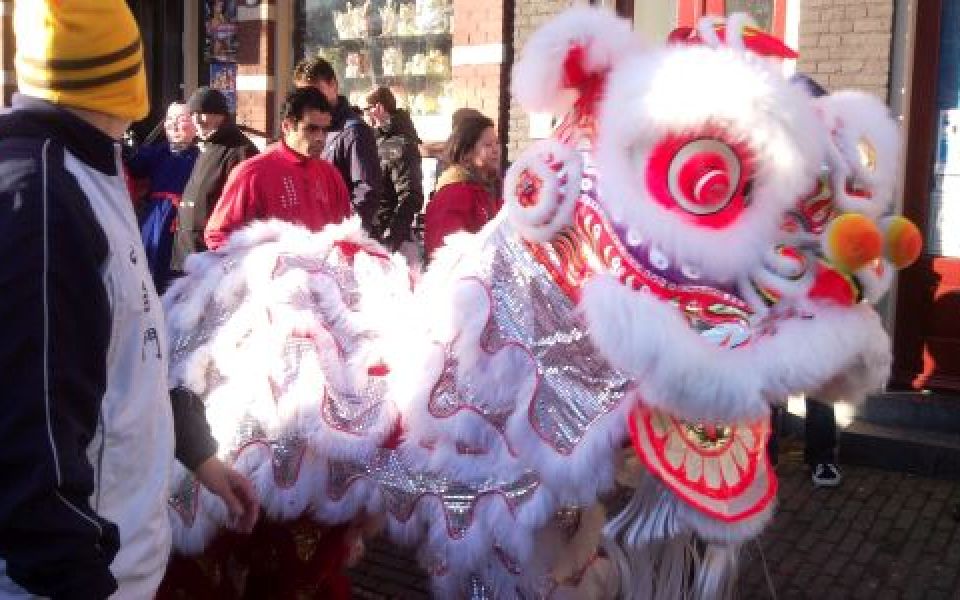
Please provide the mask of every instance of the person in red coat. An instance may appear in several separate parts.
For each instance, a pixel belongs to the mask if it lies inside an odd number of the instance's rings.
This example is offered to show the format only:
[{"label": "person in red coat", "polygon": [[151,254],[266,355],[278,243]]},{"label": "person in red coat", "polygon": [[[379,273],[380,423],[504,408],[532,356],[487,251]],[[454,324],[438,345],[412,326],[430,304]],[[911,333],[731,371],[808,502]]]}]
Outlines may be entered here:
[{"label": "person in red coat", "polygon": [[350,215],[351,207],[346,186],[337,170],[329,163],[319,158],[323,150],[326,131],[331,122],[331,108],[324,95],[311,87],[293,90],[286,98],[281,109],[282,138],[263,153],[240,164],[232,172],[204,231],[204,241],[209,249],[215,250],[225,243],[231,233],[253,221],[275,218],[301,225],[313,231],[318,231],[328,224],[341,222]]},{"label": "person in red coat", "polygon": [[428,204],[425,212],[424,239],[425,252],[428,260],[449,234],[464,231],[476,233],[497,214],[502,204],[499,188],[500,176],[500,157],[499,144],[493,121],[480,113],[463,118],[455,127],[444,150],[444,162],[448,165],[439,178],[436,191]]}]

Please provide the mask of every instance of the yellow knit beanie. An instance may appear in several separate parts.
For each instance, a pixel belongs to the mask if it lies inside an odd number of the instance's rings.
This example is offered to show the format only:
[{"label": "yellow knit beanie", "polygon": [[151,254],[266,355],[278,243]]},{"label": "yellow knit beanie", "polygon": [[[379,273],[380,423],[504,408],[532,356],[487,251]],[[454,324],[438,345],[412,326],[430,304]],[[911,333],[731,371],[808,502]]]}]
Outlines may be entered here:
[{"label": "yellow knit beanie", "polygon": [[135,20],[124,0],[16,0],[14,9],[15,59],[19,91],[26,95],[42,98],[56,104],[92,110],[135,121],[144,118],[149,110],[140,34]]}]

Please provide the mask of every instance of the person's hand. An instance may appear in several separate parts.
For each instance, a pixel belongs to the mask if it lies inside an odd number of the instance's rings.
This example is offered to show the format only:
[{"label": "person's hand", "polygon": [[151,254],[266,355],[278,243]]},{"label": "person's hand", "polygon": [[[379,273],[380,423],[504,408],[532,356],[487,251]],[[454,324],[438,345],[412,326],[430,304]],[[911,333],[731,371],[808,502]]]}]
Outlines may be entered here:
[{"label": "person's hand", "polygon": [[243,475],[220,460],[217,456],[212,456],[195,469],[194,475],[209,491],[219,497],[227,506],[230,518],[230,526],[243,533],[251,533],[258,517],[259,509],[259,501],[256,493],[250,481]]}]

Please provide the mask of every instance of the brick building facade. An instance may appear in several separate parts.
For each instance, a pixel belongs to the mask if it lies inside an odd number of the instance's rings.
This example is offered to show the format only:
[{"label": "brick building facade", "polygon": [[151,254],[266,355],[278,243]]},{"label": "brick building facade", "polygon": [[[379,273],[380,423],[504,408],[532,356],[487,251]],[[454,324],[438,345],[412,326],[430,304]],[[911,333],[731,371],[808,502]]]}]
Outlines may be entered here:
[{"label": "brick building facade", "polygon": [[243,6],[239,7],[237,17],[238,62],[237,83],[237,121],[257,132],[269,133],[274,131],[275,119],[277,52],[277,0],[262,0],[259,6],[249,7]]},{"label": "brick building facade", "polygon": [[867,91],[887,100],[890,79],[892,38],[894,29],[895,0],[863,0],[840,2],[833,0],[804,0],[799,16],[799,59],[796,66],[798,71],[809,74],[827,89],[855,88]]},{"label": "brick building facade", "polygon": [[[452,64],[457,103],[478,109],[500,122],[508,157],[512,158],[530,142],[530,120],[507,94],[512,58],[539,25],[574,2],[567,0],[453,0],[455,20],[453,35]],[[804,0],[798,14],[798,47],[801,57],[796,66],[798,70],[810,74],[829,89],[852,87],[866,90],[887,99],[890,80],[892,40],[896,0]],[[276,128],[277,90],[289,83],[288,75],[278,72],[290,68],[296,58],[284,44],[287,38],[278,37],[278,24],[287,37],[296,29],[290,25],[292,0],[261,0],[259,5],[238,7],[238,121],[254,130],[270,135]],[[11,19],[13,0],[0,0],[0,87],[4,106],[8,103],[15,84]],[[188,15],[184,29],[187,41],[197,24],[195,14],[202,9],[199,0],[185,0],[186,13],[194,12],[192,20]],[[196,64],[196,52],[184,57],[185,70]],[[188,93],[197,78],[185,76],[184,93]]]},{"label": "brick building facade", "polygon": [[505,41],[512,22],[504,0],[491,0],[480,2],[473,0],[453,0],[454,25],[453,29],[452,68],[456,105],[461,106],[470,106],[489,116],[501,125],[501,136],[503,132],[502,91],[507,83],[508,69],[508,45]]},{"label": "brick building facade", "polygon": [[[456,105],[474,107],[498,121],[508,159],[514,158],[531,140],[531,118],[508,96],[510,69],[514,54],[520,50],[531,33],[552,16],[574,3],[570,0],[453,0],[454,22],[451,58]],[[828,88],[855,87],[887,99],[890,80],[891,54],[895,0],[803,0],[796,25],[800,57],[796,69],[811,75]],[[292,0],[262,0],[253,7],[239,2],[237,19],[238,33],[237,121],[268,138],[275,133],[278,92],[289,85],[289,72],[297,57],[287,41],[297,32]],[[4,106],[15,88],[12,29],[10,23],[13,0],[0,0],[0,86]],[[197,85],[197,74],[188,72],[197,67],[197,15],[202,9],[202,0],[185,0],[184,52],[184,96]],[[632,3],[620,1],[599,2],[632,14]]]},{"label": "brick building facade", "polygon": [[[513,0],[513,29],[510,40],[513,47],[518,51],[522,49],[530,35],[554,15],[571,6],[571,0]],[[507,95],[505,101],[509,103],[509,129],[506,141],[506,151],[508,160],[513,160],[528,146],[531,140],[531,117],[520,107],[518,103]]]}]

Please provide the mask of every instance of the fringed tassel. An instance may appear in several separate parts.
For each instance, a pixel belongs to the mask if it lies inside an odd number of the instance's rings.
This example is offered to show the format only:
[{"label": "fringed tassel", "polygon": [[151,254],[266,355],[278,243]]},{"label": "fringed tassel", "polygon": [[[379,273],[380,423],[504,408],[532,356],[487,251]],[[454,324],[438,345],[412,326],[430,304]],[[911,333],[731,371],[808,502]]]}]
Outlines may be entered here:
[{"label": "fringed tassel", "polygon": [[737,579],[740,549],[740,544],[699,543],[700,554],[699,567],[696,572],[693,588],[695,592],[694,598],[715,599],[734,598]]},{"label": "fringed tassel", "polygon": [[717,544],[704,541],[685,521],[683,512],[691,509],[674,496],[652,477],[643,477],[627,505],[604,528],[603,548],[619,571],[621,595],[625,600],[674,600],[679,599],[712,600],[732,597],[736,581],[739,544]]}]

